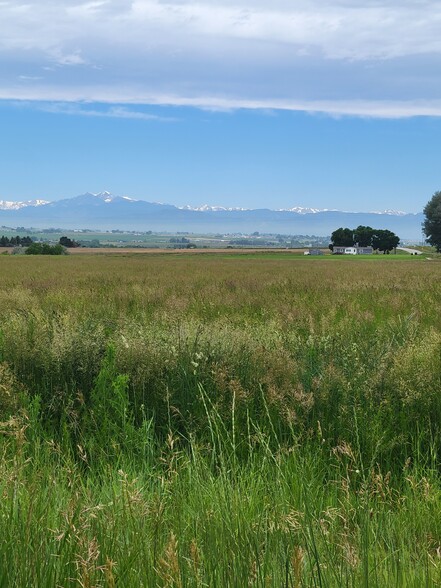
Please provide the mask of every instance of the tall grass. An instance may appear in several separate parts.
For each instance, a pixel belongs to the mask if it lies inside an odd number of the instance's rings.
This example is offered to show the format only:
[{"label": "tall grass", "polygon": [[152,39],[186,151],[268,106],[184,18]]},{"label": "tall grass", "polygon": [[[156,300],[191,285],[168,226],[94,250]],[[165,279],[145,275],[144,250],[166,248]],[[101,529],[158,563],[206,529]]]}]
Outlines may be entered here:
[{"label": "tall grass", "polygon": [[0,586],[435,586],[441,584],[441,491],[439,472],[441,389],[441,316],[439,312],[441,265],[436,262],[376,260],[370,263],[333,260],[227,259],[209,255],[195,257],[145,256],[118,258],[111,256],[57,259],[0,258],[0,315],[0,493]]}]

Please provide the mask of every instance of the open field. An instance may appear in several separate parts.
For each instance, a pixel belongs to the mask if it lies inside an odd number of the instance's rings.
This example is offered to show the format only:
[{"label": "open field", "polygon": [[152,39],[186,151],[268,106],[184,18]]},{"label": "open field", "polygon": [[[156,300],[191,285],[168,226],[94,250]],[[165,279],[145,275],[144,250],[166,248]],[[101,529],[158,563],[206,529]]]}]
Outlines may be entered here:
[{"label": "open field", "polygon": [[183,247],[190,242],[200,249],[224,249],[231,245],[237,248],[244,246],[263,248],[268,247],[272,249],[294,247],[327,246],[329,242],[329,237],[323,237],[299,235],[292,236],[286,235],[262,234],[244,235],[240,234],[211,234],[180,232],[140,232],[132,231],[126,232],[118,230],[107,231],[48,229],[41,230],[21,227],[15,229],[3,227],[0,230],[0,234],[10,238],[18,235],[22,237],[29,236],[36,240],[48,241],[52,244],[58,243],[61,237],[65,236],[78,242],[83,246],[95,249],[100,247],[104,248],[163,249],[171,249]]},{"label": "open field", "polygon": [[[169,254],[190,255],[198,254],[202,255],[219,254],[231,256],[238,255],[253,255],[270,256],[273,260],[277,255],[281,258],[289,258],[293,256],[303,256],[309,248],[298,248],[294,249],[280,248],[254,248],[250,247],[222,248],[192,249],[152,248],[139,248],[121,247],[109,249],[110,248],[92,248],[82,247],[78,248],[69,249],[69,254],[79,255],[86,254],[132,254]],[[408,258],[411,256],[406,252],[400,250],[385,257],[392,259],[393,258]],[[381,254],[370,255],[362,256],[361,259],[377,259],[384,256]],[[343,256],[332,256],[331,251],[323,247],[321,250],[325,256],[337,258]],[[430,252],[424,257],[437,256],[435,252]],[[345,258],[353,258],[353,256],[346,255]],[[310,256],[315,258],[320,256]]]},{"label": "open field", "polygon": [[139,248],[121,247],[109,249],[110,248],[92,248],[82,247],[80,248],[69,249],[69,253],[77,255],[80,254],[126,254],[130,253],[137,254],[168,254],[188,255],[201,254],[220,254],[226,255],[237,254],[267,253],[282,253],[285,255],[303,255],[306,249],[291,249],[287,250],[286,248],[281,249],[273,248],[265,250],[249,248],[235,249],[220,248],[196,249],[150,248]]},{"label": "open field", "polygon": [[[212,247],[206,248],[182,249],[167,247],[157,247],[153,248],[143,247],[80,247],[67,249],[68,255],[170,255],[174,254],[182,256],[193,255],[209,255],[213,254],[231,257],[247,255],[253,257],[259,256],[263,258],[280,259],[289,259],[293,256],[302,256],[310,249],[306,248],[278,248],[274,247],[268,248],[261,247],[257,248],[247,247],[218,248]],[[375,253],[372,255],[358,256],[358,261],[367,260],[393,259],[397,260],[412,258],[406,251],[398,250],[384,257],[381,253]],[[328,248],[321,248],[321,250],[327,258],[340,259],[354,259],[353,255],[339,256],[333,256]],[[428,248],[420,259],[438,258],[439,254],[435,253],[432,248]],[[4,247],[0,249],[0,254],[13,254],[15,248],[11,247]],[[311,258],[318,259],[322,259],[322,256],[311,256]]]},{"label": "open field", "polygon": [[373,256],[368,259],[294,257],[290,251],[270,254],[243,252],[115,255],[107,251],[104,255],[35,256],[0,256],[0,586],[290,587],[329,586],[441,586],[441,312],[441,263],[411,256]]}]

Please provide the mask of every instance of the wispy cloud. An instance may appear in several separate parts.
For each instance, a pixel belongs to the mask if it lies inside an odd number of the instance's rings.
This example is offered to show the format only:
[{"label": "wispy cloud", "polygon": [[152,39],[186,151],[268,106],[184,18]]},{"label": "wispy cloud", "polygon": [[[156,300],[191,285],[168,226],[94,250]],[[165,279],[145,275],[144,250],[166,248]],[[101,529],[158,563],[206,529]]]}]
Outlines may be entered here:
[{"label": "wispy cloud", "polygon": [[[88,99],[89,106],[85,106],[81,90],[72,96],[67,93],[49,93],[49,99],[54,101],[47,101],[47,91],[39,92],[25,91],[20,101],[0,88],[0,100],[9,100],[17,107],[36,108],[41,111],[56,114],[90,117],[117,118],[164,122],[177,122],[179,118],[159,116],[131,109],[145,105],[179,107],[190,107],[212,112],[233,112],[237,110],[258,110],[268,116],[274,116],[277,111],[306,112],[312,114],[324,114],[337,118],[348,116],[368,118],[398,119],[418,116],[431,117],[441,117],[441,100],[383,101],[345,100],[335,101],[298,101],[286,99],[266,99],[262,100],[250,99],[226,98],[204,96],[188,98],[174,95],[136,95],[136,91],[105,93],[93,92],[96,100],[103,108],[99,109],[91,104],[92,100]],[[107,106],[115,103],[126,103],[126,106]]]},{"label": "wispy cloud", "polygon": [[41,76],[34,76],[24,75],[20,75],[19,74],[18,79],[24,81],[24,82],[33,81],[39,81],[43,79],[45,79]]},{"label": "wispy cloud", "polygon": [[163,117],[135,110],[121,106],[114,106],[101,110],[94,108],[85,107],[77,104],[60,103],[39,104],[38,109],[45,112],[56,114],[60,114],[76,116],[93,117],[116,118],[150,121],[169,122],[177,120],[170,117]]},{"label": "wispy cloud", "polygon": [[[15,0],[0,3],[0,69],[3,98],[71,101],[82,100],[154,104],[185,104],[216,109],[248,107],[263,108],[284,108],[367,116],[389,116],[440,115],[441,80],[438,74],[441,64],[441,4],[434,0],[351,0],[272,0],[271,4],[264,0],[214,0],[208,3],[201,0],[64,0],[56,3],[51,0]],[[31,79],[43,69],[49,73],[37,88],[34,80],[29,79],[29,89],[13,85],[25,65]]]}]

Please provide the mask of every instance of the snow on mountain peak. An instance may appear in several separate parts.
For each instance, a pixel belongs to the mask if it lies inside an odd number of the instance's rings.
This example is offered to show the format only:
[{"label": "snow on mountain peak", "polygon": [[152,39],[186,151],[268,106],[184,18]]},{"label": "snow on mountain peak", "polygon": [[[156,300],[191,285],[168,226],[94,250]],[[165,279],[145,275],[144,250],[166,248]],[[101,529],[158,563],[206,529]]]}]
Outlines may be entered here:
[{"label": "snow on mountain peak", "polygon": [[0,200],[0,210],[18,210],[22,208],[29,207],[33,207],[42,206],[50,202],[43,200],[39,199],[30,200],[19,202]]},{"label": "snow on mountain peak", "polygon": [[100,199],[107,203],[114,202],[114,201],[122,198],[124,200],[132,202],[136,202],[136,200],[132,198],[125,196],[122,197],[114,195],[111,192],[107,191],[102,191],[104,192],[94,193],[87,193],[90,194],[90,195]]},{"label": "snow on mountain peak", "polygon": [[[200,206],[192,206],[188,205],[177,207],[183,210],[206,212],[233,211],[248,211],[253,209],[241,207],[228,207],[213,205],[204,204]],[[336,209],[324,209],[304,207],[297,206],[290,208],[283,208],[275,209],[276,212],[291,212],[299,214],[313,214],[321,212],[330,212],[328,211],[336,212]]]},{"label": "snow on mountain peak", "polygon": [[371,213],[375,214],[379,214],[395,216],[404,216],[409,214],[403,211],[394,210],[390,209],[385,209],[387,210],[379,211],[374,211]]},{"label": "snow on mountain peak", "polygon": [[337,210],[335,209],[322,209],[296,206],[296,207],[289,208],[285,208],[277,209],[278,212],[293,212],[299,214],[315,214],[321,212],[334,212]]},{"label": "snow on mountain peak", "polygon": [[116,198],[111,193],[107,191],[102,191],[104,192],[94,193],[90,193],[91,195],[104,201],[105,202],[111,202]]},{"label": "snow on mountain peak", "polygon": [[[205,212],[234,211],[246,211],[255,210],[255,209],[240,207],[228,207],[204,204],[200,206],[193,206],[189,205],[179,206],[178,208],[182,210]],[[288,208],[284,208],[270,209],[276,212],[289,212],[302,215],[310,214],[314,214],[326,212],[350,212],[348,211],[344,211],[334,208],[331,209],[327,208],[315,208],[309,207],[295,206]],[[394,216],[405,216],[410,213],[397,210],[388,209],[381,211],[372,211],[371,214],[387,215]]]},{"label": "snow on mountain peak", "polygon": [[231,211],[246,211],[251,209],[240,207],[225,207],[213,205],[204,204],[204,205],[194,207],[189,205],[179,206],[178,208],[182,210],[196,211],[201,212],[208,212]]}]

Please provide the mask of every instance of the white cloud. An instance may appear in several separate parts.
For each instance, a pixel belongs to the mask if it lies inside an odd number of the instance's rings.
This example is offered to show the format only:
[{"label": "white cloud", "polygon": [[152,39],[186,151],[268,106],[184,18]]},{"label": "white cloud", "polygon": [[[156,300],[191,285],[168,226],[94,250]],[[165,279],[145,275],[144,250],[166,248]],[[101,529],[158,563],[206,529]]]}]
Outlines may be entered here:
[{"label": "white cloud", "polygon": [[[16,0],[0,3],[0,71],[3,81],[2,96],[20,99],[103,101],[106,96],[114,96],[116,101],[159,103],[166,97],[173,104],[195,104],[213,108],[236,107],[246,104],[263,104],[263,108],[277,108],[277,103],[312,111],[339,112],[347,108],[349,113],[394,116],[434,113],[438,116],[438,97],[441,93],[438,71],[441,65],[441,3],[428,0],[346,0],[272,0],[271,4],[263,0],[100,0],[85,2],[74,0]],[[31,79],[27,93],[13,83],[25,66],[31,78],[44,68],[49,73],[39,87]]]},{"label": "white cloud", "polygon": [[52,52],[53,58],[56,64],[63,66],[65,65],[70,66],[86,65],[87,61],[82,58],[80,50],[67,54],[63,54],[58,48]]}]

